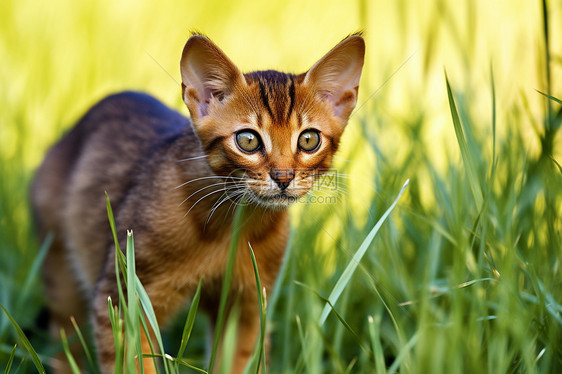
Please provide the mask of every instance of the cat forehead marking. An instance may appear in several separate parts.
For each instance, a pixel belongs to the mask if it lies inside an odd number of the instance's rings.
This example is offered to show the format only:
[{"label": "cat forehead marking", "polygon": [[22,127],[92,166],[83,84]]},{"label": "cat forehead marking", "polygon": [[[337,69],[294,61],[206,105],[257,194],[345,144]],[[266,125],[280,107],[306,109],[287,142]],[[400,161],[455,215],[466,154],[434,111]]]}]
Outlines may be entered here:
[{"label": "cat forehead marking", "polygon": [[284,73],[272,70],[266,71],[258,71],[246,74],[247,80],[251,83],[257,83],[257,88],[259,91],[259,100],[261,106],[275,125],[282,126],[287,124],[294,110],[295,102],[295,75]]}]

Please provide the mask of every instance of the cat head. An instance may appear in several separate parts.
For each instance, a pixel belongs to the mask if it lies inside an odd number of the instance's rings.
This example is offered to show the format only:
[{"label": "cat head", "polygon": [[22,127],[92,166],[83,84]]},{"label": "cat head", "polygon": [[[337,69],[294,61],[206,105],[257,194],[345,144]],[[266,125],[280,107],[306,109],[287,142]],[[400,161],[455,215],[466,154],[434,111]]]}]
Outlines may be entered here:
[{"label": "cat head", "polygon": [[190,112],[193,126],[205,152],[210,167],[218,175],[225,176],[230,175],[242,184],[249,200],[272,208],[285,206],[308,192],[316,178],[329,168],[350,115],[357,103],[358,87],[364,59],[365,45],[363,38],[356,34],[347,37],[339,43],[306,72],[298,75],[282,73],[275,71],[259,71],[243,74],[229,58],[207,37],[195,34],[186,42],[181,59],[181,68],[183,99]]}]

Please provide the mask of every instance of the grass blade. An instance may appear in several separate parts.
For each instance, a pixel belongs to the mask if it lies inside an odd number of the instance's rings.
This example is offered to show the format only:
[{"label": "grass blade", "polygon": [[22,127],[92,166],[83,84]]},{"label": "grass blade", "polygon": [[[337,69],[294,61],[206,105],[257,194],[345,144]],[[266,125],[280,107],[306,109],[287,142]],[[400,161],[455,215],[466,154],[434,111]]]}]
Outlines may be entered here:
[{"label": "grass blade", "polygon": [[315,290],[308,286],[300,282],[295,281],[295,283],[313,292],[316,296],[329,305],[332,311],[336,317],[342,324],[356,339],[359,345],[363,351],[370,355],[373,353],[361,342],[361,338],[359,334],[347,323],[341,314],[337,312],[335,308],[328,298],[326,298],[319,293]]},{"label": "grass blade", "polygon": [[380,338],[380,325],[381,319],[379,314],[375,317],[370,316],[368,317],[369,329],[369,333],[371,340],[372,347],[373,349],[376,373],[384,373],[385,369],[385,360]]},{"label": "grass blade", "polygon": [[10,372],[14,357],[16,352],[17,344],[15,344],[10,354],[4,373],[7,374]]},{"label": "grass blade", "polygon": [[66,356],[72,372],[75,374],[80,374],[81,372],[71,352],[70,353],[70,348],[68,342],[64,329],[60,329],[60,334],[64,350]]},{"label": "grass blade", "polygon": [[306,372],[311,372],[310,368],[311,366],[310,362],[309,361],[309,356],[306,352],[308,346],[309,346],[306,341],[307,340],[304,333],[300,317],[299,315],[295,316],[298,330],[298,334],[302,349],[303,354],[299,357],[304,357],[304,364],[307,369]]},{"label": "grass blade", "polygon": [[207,374],[208,374],[208,372],[202,369],[191,364],[185,360],[183,359],[175,358],[171,358],[172,360],[178,364],[186,367],[196,371],[200,373]]},{"label": "grass blade", "polygon": [[108,297],[108,311],[113,334],[114,341],[115,347],[115,364],[114,373],[119,373],[123,372],[123,364],[122,353],[123,349],[122,340],[123,342],[122,335],[123,327],[119,312],[117,307],[113,306],[112,302],[111,297]]},{"label": "grass blade", "polygon": [[[135,276],[136,287],[138,296],[144,312],[148,320],[156,338],[160,352],[164,352],[164,347],[159,327],[153,307],[147,294],[139,279]],[[164,364],[164,369],[167,374],[170,370],[168,360],[163,360]]]},{"label": "grass blade", "polygon": [[42,374],[46,372],[44,367],[39,357],[26,336],[18,324],[3,305],[0,303],[0,308],[2,309],[13,326],[15,328],[24,348],[30,353],[32,360],[38,372]]},{"label": "grass blade", "polygon": [[[327,300],[334,306],[339,297],[350,280],[357,267],[373,240],[382,225],[396,205],[402,194],[409,183],[408,179],[404,184],[397,197],[392,204],[375,225],[371,231],[367,236],[338,280]],[[319,320],[320,326],[324,324],[331,310],[330,304],[326,303],[324,307]]]},{"label": "grass blade", "polygon": [[43,242],[33,263],[26,278],[23,286],[19,294],[18,302],[16,310],[20,310],[24,302],[28,299],[30,292],[34,285],[35,281],[40,273],[40,268],[47,253],[52,244],[54,237],[53,232],[49,232]]},{"label": "grass blade", "polygon": [[190,308],[186,320],[183,331],[181,340],[180,347],[177,354],[176,360],[181,360],[185,351],[188,342],[190,337],[191,333],[195,320],[196,315],[198,308],[201,292],[202,283],[202,279],[200,279],[197,289],[192,300]]},{"label": "grass blade", "polygon": [[562,100],[559,99],[548,94],[542,92],[538,90],[537,91],[538,93],[555,102],[561,105],[562,105]]},{"label": "grass blade", "polygon": [[71,322],[81,343],[81,344],[86,355],[87,360],[91,367],[94,372],[94,373],[99,374],[99,371],[97,365],[94,360],[90,350],[77,323],[74,317],[72,315],[71,320]]},{"label": "grass blade", "polygon": [[449,103],[451,113],[455,132],[461,153],[468,179],[469,184],[474,198],[477,209],[481,208],[483,201],[482,191],[479,186],[477,174],[469,149],[462,123],[461,122],[447,75],[445,74],[446,84]]},{"label": "grass blade", "polygon": [[244,208],[244,204],[240,204],[236,209],[233,221],[233,229],[226,271],[224,276],[217,320],[215,328],[215,334],[208,371],[212,374],[218,348],[220,338],[225,321],[226,308],[228,296],[230,290],[230,286],[236,254],[238,246],[238,240],[241,228],[243,214]]},{"label": "grass blade", "polygon": [[[254,362],[257,358],[256,370],[256,374],[259,374],[260,366],[264,372],[266,371],[265,352],[264,347],[265,343],[266,321],[266,314],[265,310],[266,306],[266,302],[264,297],[262,297],[262,291],[265,297],[265,289],[262,289],[259,273],[255,256],[253,249],[250,243],[248,243],[249,248],[253,266],[256,283],[259,310],[260,320],[260,333],[257,347],[260,347],[254,352],[254,356],[250,361],[250,363]],[[249,368],[250,364],[246,367]]]},{"label": "grass blade", "polygon": [[[127,238],[127,254],[130,259],[126,259],[120,248],[116,231],[114,218],[109,198],[106,192],[106,201],[108,216],[116,248],[116,262],[115,266],[116,270],[117,282],[119,290],[120,300],[125,300],[120,283],[120,278],[118,268],[118,262],[120,265],[121,271],[125,276],[125,282],[132,282],[127,285],[129,289],[133,289],[132,294],[135,295],[132,299],[134,301],[129,300],[129,308],[136,308],[137,302],[137,297],[141,305],[145,315],[149,322],[155,337],[157,341],[160,352],[164,352],[164,347],[159,327],[154,310],[147,293],[136,274],[134,270],[134,243],[132,233]],[[168,360],[163,360],[165,372],[169,374],[170,369]],[[142,354],[140,347],[140,339],[136,339],[140,358]],[[127,305],[123,305],[123,311],[125,315],[128,315]],[[119,314],[112,319],[112,326],[114,326],[115,319],[119,319]],[[134,325],[140,332],[140,326],[138,323]],[[138,317],[136,321],[140,319],[140,313],[134,314]],[[133,268],[130,272],[127,270],[129,265]],[[136,318],[130,316],[127,318]]]},{"label": "grass blade", "polygon": [[398,368],[401,364],[404,358],[408,355],[410,350],[414,346],[417,341],[419,337],[419,333],[416,333],[407,343],[407,344],[403,346],[401,350],[391,366],[389,368],[387,372],[389,374],[397,372]]},{"label": "grass blade", "polygon": [[[135,367],[135,361],[139,362],[138,363],[140,373],[144,372],[142,345],[140,329],[140,317],[138,299],[135,284],[136,273],[134,248],[133,231],[127,230],[126,257],[126,273],[125,275],[127,287],[127,301],[126,334],[126,346],[130,347],[126,352],[126,367]],[[135,351],[137,356],[139,360],[135,360]],[[136,346],[134,351],[131,347]]]}]

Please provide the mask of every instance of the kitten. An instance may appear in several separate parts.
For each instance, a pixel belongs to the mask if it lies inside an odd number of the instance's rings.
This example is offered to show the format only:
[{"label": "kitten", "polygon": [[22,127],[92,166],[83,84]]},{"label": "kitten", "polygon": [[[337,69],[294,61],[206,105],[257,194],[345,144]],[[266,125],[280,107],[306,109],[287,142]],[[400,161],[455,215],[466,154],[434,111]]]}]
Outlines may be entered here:
[{"label": "kitten", "polygon": [[[114,266],[114,246],[107,219],[104,190],[110,196],[116,217],[118,235],[123,249],[127,229],[134,230],[137,273],[152,301],[159,324],[165,324],[193,293],[200,279],[204,277],[201,305],[215,321],[232,232],[233,206],[244,198],[247,204],[232,281],[232,291],[241,301],[233,373],[242,372],[254,348],[259,330],[259,319],[255,280],[247,243],[252,243],[264,288],[271,291],[281,265],[289,233],[288,204],[308,192],[318,175],[329,167],[349,117],[356,104],[365,46],[362,36],[356,34],[345,38],[305,73],[297,75],[268,70],[243,74],[219,48],[205,36],[193,35],[186,43],[181,59],[181,70],[183,99],[191,115],[191,121],[146,94],[127,92],[107,97],[91,109],[67,135],[49,151],[32,184],[32,202],[40,238],[53,231],[55,239],[44,263],[44,278],[51,315],[51,330],[58,336],[60,327],[72,333],[71,315],[83,324],[89,313],[92,318],[99,362],[103,373],[112,373],[115,359],[113,339],[107,308],[107,296],[118,299]],[[145,359],[146,372],[153,372],[152,359]],[[143,349],[150,353],[148,343],[144,336]]]}]

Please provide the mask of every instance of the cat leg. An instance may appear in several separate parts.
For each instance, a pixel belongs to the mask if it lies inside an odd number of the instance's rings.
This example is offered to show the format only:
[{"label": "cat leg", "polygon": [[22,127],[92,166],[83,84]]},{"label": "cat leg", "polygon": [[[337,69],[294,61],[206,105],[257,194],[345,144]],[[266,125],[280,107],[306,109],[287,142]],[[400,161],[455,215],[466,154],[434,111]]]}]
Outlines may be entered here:
[{"label": "cat leg", "polygon": [[[79,327],[83,328],[87,319],[87,303],[80,289],[78,280],[72,276],[74,272],[66,255],[64,246],[60,239],[55,239],[45,258],[42,271],[45,288],[46,300],[49,311],[49,331],[54,340],[61,342],[61,337],[60,333],[62,329],[70,342],[76,338],[76,333],[70,317],[74,317]],[[72,373],[64,352],[60,352],[50,360],[49,364],[57,374]],[[83,354],[83,349],[78,339],[70,346],[70,350],[77,363],[81,366]]]}]

